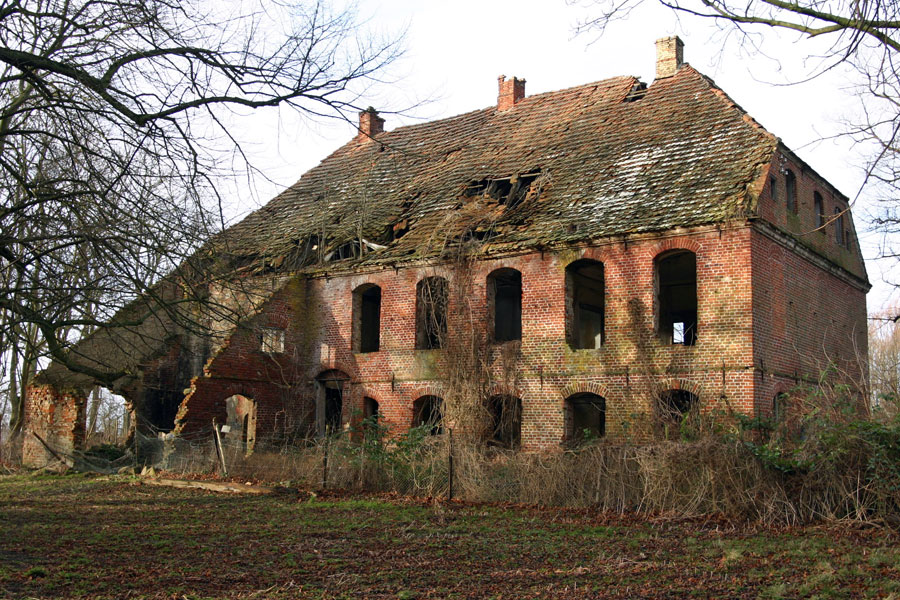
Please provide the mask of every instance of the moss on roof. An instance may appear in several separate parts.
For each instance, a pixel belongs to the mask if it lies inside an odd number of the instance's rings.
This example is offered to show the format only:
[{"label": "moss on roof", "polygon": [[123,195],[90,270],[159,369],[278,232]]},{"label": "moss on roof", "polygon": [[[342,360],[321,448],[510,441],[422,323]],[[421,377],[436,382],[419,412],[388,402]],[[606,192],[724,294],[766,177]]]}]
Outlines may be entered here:
[{"label": "moss on roof", "polygon": [[[437,121],[409,126],[350,141],[261,209],[222,233],[212,248],[239,260],[298,269],[360,238],[374,243],[349,263],[395,263],[436,257],[449,245],[473,236],[482,241],[482,252],[523,249],[632,233],[643,233],[747,218],[755,205],[754,185],[771,162],[777,141],[705,77],[687,65],[674,76],[656,81],[645,91],[634,77],[620,77],[526,98],[505,112],[492,107]],[[504,199],[481,187],[495,180],[529,183],[516,200]]]}]

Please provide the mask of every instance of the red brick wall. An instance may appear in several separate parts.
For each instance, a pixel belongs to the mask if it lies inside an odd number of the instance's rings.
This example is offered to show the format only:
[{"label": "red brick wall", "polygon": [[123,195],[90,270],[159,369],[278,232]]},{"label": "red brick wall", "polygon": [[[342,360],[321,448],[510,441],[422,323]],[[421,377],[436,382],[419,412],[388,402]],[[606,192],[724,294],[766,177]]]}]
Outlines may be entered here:
[{"label": "red brick wall", "polygon": [[836,375],[849,383],[864,384],[866,379],[867,336],[865,293],[759,232],[754,232],[752,239],[753,253],[753,286],[755,363],[759,371],[757,386],[757,402],[762,410],[768,410],[776,394],[789,391],[800,382],[815,382],[830,367],[837,368]]},{"label": "red brick wall", "polygon": [[[865,278],[865,270],[847,199],[824,180],[801,163],[784,154],[779,154],[773,162],[760,197],[758,210],[760,217],[794,236],[800,243],[861,278]],[[833,219],[835,207],[847,211],[843,220],[845,230],[849,232],[849,244],[842,246],[835,242],[835,224],[827,221],[824,227],[817,228],[814,207],[814,192],[822,195],[824,216],[829,220]],[[795,214],[787,209],[785,183],[785,173],[789,170],[794,173],[796,182],[797,210]],[[772,186],[773,179],[775,184],[774,197]]]},{"label": "red brick wall", "polygon": [[66,457],[83,444],[85,433],[85,420],[86,394],[78,390],[59,390],[49,385],[33,385],[28,388],[25,410],[25,428],[23,442],[23,465],[30,467],[39,468],[55,462],[55,458],[34,435],[36,434],[54,451]]},{"label": "red brick wall", "polygon": [[[522,446],[533,449],[556,447],[563,440],[566,397],[588,391],[606,398],[607,434],[619,438],[640,434],[651,421],[653,392],[684,388],[698,395],[702,411],[728,407],[748,414],[769,409],[774,393],[786,390],[800,377],[815,377],[829,359],[856,376],[863,372],[854,358],[865,355],[865,299],[862,291],[783,245],[762,233],[766,226],[751,224],[729,229],[712,227],[660,236],[621,238],[586,248],[485,260],[461,270],[434,265],[291,281],[268,301],[261,312],[238,328],[208,362],[201,377],[195,377],[176,418],[179,432],[185,436],[206,435],[213,421],[226,423],[225,400],[239,394],[257,403],[257,443],[311,432],[319,390],[313,380],[324,371],[340,370],[350,378],[344,389],[343,425],[357,421],[362,414],[364,396],[376,399],[385,423],[397,434],[408,429],[413,418],[413,401],[426,394],[449,398],[444,380],[453,360],[448,350],[415,350],[416,284],[424,277],[438,275],[451,280],[450,336],[460,336],[473,326],[482,340],[488,338],[486,277],[497,268],[514,268],[522,272],[522,341],[488,345],[484,350],[490,363],[491,380],[483,387],[491,394],[511,393],[522,399]],[[665,344],[655,332],[654,258],[676,248],[696,253],[699,326],[696,346]],[[602,262],[605,270],[606,342],[597,350],[571,350],[566,341],[565,266],[584,257]],[[353,290],[364,284],[377,284],[382,290],[380,351],[365,354],[351,352]],[[260,331],[264,326],[286,330],[284,353],[266,354],[260,349]],[[59,401],[72,414],[61,421],[35,416],[51,423],[73,423],[78,421],[78,400],[59,394]],[[53,394],[45,388],[36,388],[34,394]]]},{"label": "red brick wall", "polygon": [[[750,413],[754,407],[750,227],[727,230],[710,229],[674,237],[621,240],[590,248],[559,253],[538,253],[481,262],[470,268],[470,292],[464,300],[451,292],[451,303],[469,302],[471,321],[486,334],[486,278],[495,268],[510,267],[523,273],[523,337],[519,351],[517,342],[492,346],[494,388],[503,393],[504,370],[500,354],[515,356],[515,392],[523,401],[523,444],[528,448],[553,447],[562,442],[565,397],[583,391],[596,391],[607,399],[607,433],[619,437],[646,422],[652,390],[686,388],[697,393],[705,410],[724,402],[739,410]],[[180,415],[187,431],[225,417],[224,400],[235,393],[257,400],[259,407],[258,440],[276,426],[274,414],[299,411],[309,419],[315,405],[315,390],[310,380],[325,370],[340,369],[352,378],[343,416],[346,423],[362,412],[362,397],[376,398],[385,421],[398,433],[411,425],[413,400],[425,394],[444,395],[442,381],[446,368],[446,350],[415,350],[415,292],[417,281],[426,276],[458,277],[452,269],[430,266],[315,279],[308,283],[296,283],[276,295],[255,322],[238,331],[207,368],[207,377],[198,379]],[[695,347],[664,344],[654,332],[654,256],[678,247],[694,251],[697,255],[699,340]],[[606,343],[598,350],[571,350],[565,340],[565,266],[582,257],[604,262],[606,289]],[[359,355],[351,352],[352,291],[366,282],[382,288],[381,351]],[[286,352],[279,357],[260,353],[258,335],[252,327],[286,327]],[[451,336],[461,326],[451,321]]]}]

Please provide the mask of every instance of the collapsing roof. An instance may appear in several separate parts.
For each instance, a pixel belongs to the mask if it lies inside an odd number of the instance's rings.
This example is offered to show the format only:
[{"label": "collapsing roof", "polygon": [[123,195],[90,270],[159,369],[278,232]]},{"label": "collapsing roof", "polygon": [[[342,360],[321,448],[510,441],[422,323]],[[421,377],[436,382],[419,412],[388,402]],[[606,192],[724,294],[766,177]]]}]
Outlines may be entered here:
[{"label": "collapsing roof", "polygon": [[715,223],[749,216],[778,142],[776,138],[760,127],[708,79],[686,64],[671,77],[659,78],[648,88],[634,77],[618,77],[573,88],[526,97],[443,120],[380,132],[382,120],[371,110],[362,112],[361,129],[371,128],[332,154],[271,202],[222,234],[211,247],[241,263],[295,270],[313,262],[357,257],[363,263],[394,263],[437,257],[446,247],[471,235],[484,242],[481,252],[535,248],[604,237]]}]

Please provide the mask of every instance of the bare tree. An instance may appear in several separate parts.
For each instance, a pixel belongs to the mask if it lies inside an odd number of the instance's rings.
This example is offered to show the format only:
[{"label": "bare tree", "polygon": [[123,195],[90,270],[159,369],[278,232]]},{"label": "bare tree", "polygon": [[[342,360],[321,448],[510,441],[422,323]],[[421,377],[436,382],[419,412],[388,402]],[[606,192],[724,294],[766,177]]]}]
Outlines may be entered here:
[{"label": "bare tree", "polygon": [[[743,2],[732,0],[587,0],[593,15],[579,24],[578,32],[602,32],[614,22],[625,18],[636,8],[646,2],[657,3],[682,15],[714,21],[729,35],[736,35],[742,45],[753,52],[765,55],[766,33],[775,30],[788,31],[809,39],[828,40],[828,45],[823,53],[821,45],[809,46],[809,56],[816,66],[808,76],[815,77],[840,64],[849,65],[858,75],[857,82],[862,103],[860,114],[849,117],[845,132],[853,141],[867,147],[866,182],[873,195],[881,200],[881,207],[872,217],[873,226],[886,235],[881,255],[894,260],[900,259],[900,248],[890,237],[900,233],[900,204],[897,199],[900,188],[900,44],[900,4],[883,0],[856,2],[825,2],[821,0],[751,0]],[[572,3],[586,4],[579,0],[568,0]]]},{"label": "bare tree", "polygon": [[353,10],[333,11],[326,0],[283,4],[275,1],[219,2],[168,0],[0,0],[0,295],[0,361],[8,371],[14,430],[20,421],[22,394],[43,355],[69,370],[107,384],[131,372],[133,365],[103,362],[102,356],[73,352],[74,342],[99,331],[134,330],[151,319],[163,324],[159,337],[171,334],[170,328],[199,329],[197,304],[206,302],[210,282],[227,275],[227,265],[212,253],[198,251],[223,224],[215,188],[215,179],[244,155],[228,125],[239,111],[287,105],[312,118],[342,117],[399,53],[398,41],[361,35]]},{"label": "bare tree", "polygon": [[878,413],[891,417],[897,416],[900,405],[900,320],[890,315],[900,314],[900,307],[896,307],[884,311],[870,321],[869,334],[869,366],[872,402],[873,407]]}]

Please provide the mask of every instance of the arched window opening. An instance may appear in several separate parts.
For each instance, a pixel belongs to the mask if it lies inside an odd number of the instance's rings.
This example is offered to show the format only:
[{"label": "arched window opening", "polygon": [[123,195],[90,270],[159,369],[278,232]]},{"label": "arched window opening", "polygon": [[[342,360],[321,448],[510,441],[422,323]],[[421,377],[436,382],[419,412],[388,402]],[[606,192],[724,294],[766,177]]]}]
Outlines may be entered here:
[{"label": "arched window opening", "polygon": [[317,387],[316,410],[316,424],[317,434],[321,437],[340,433],[342,429],[343,401],[345,390],[350,378],[343,372],[336,370],[330,370],[323,373],[316,378]]},{"label": "arched window opening", "polygon": [[428,431],[429,435],[439,435],[443,433],[443,401],[440,397],[431,395],[419,397],[413,404],[413,427],[425,427]]},{"label": "arched window opening", "polygon": [[694,345],[697,339],[698,320],[697,301],[696,255],[689,251],[677,251],[658,258],[656,267],[657,283],[658,331],[664,341],[671,344]]},{"label": "arched window opening", "polygon": [[604,267],[602,263],[587,258],[573,262],[566,267],[566,281],[567,341],[572,349],[599,349],[605,340],[605,282]]},{"label": "arched window opening", "polygon": [[374,398],[368,397],[363,398],[363,412],[362,431],[365,438],[373,439],[383,437],[386,431],[381,425],[381,416],[379,410],[379,404]]},{"label": "arched window opening", "polygon": [[790,169],[785,172],[785,180],[786,202],[787,208],[790,213],[796,214],[798,211],[798,206],[796,188],[796,178],[794,174]]},{"label": "arched window opening", "polygon": [[696,395],[686,390],[669,389],[659,394],[658,401],[658,408],[660,419],[664,424],[679,424],[698,406],[699,400]]},{"label": "arched window opening", "polygon": [[834,207],[834,235],[835,243],[841,246],[844,246],[844,223],[843,212],[840,207]]},{"label": "arched window opening", "polygon": [[815,227],[818,228],[822,228],[825,223],[825,217],[824,210],[823,199],[820,193],[816,191],[813,195],[814,199]]},{"label": "arched window opening", "polygon": [[239,445],[242,452],[248,455],[252,453],[255,445],[256,437],[257,407],[256,401],[240,395],[233,395],[225,400],[227,433],[225,438],[232,446]]},{"label": "arched window opening", "polygon": [[381,288],[373,284],[365,284],[356,288],[353,293],[352,345],[353,351],[358,353],[377,352],[380,348],[380,336]]},{"label": "arched window opening", "polygon": [[519,398],[509,395],[496,395],[489,398],[487,406],[491,419],[490,428],[490,443],[506,448],[517,449],[521,444],[522,403]]},{"label": "arched window opening", "polygon": [[519,271],[509,268],[504,268],[493,271],[488,277],[487,284],[489,314],[493,321],[493,338],[497,343],[522,339],[522,277]]},{"label": "arched window opening", "polygon": [[788,398],[788,394],[781,392],[773,396],[771,419],[775,424],[779,424],[784,421],[786,414],[786,407]]},{"label": "arched window opening", "polygon": [[370,397],[364,397],[364,418],[370,420],[376,421],[380,418],[379,407],[379,403],[374,399]]},{"label": "arched window opening", "polygon": [[591,439],[603,437],[605,433],[605,417],[606,409],[604,397],[591,393],[580,393],[571,396],[565,400],[565,433],[566,441],[571,444],[578,444]]},{"label": "arched window opening", "polygon": [[449,286],[447,280],[441,277],[428,277],[417,283],[416,312],[416,349],[437,349],[442,347],[447,331],[447,310]]}]

